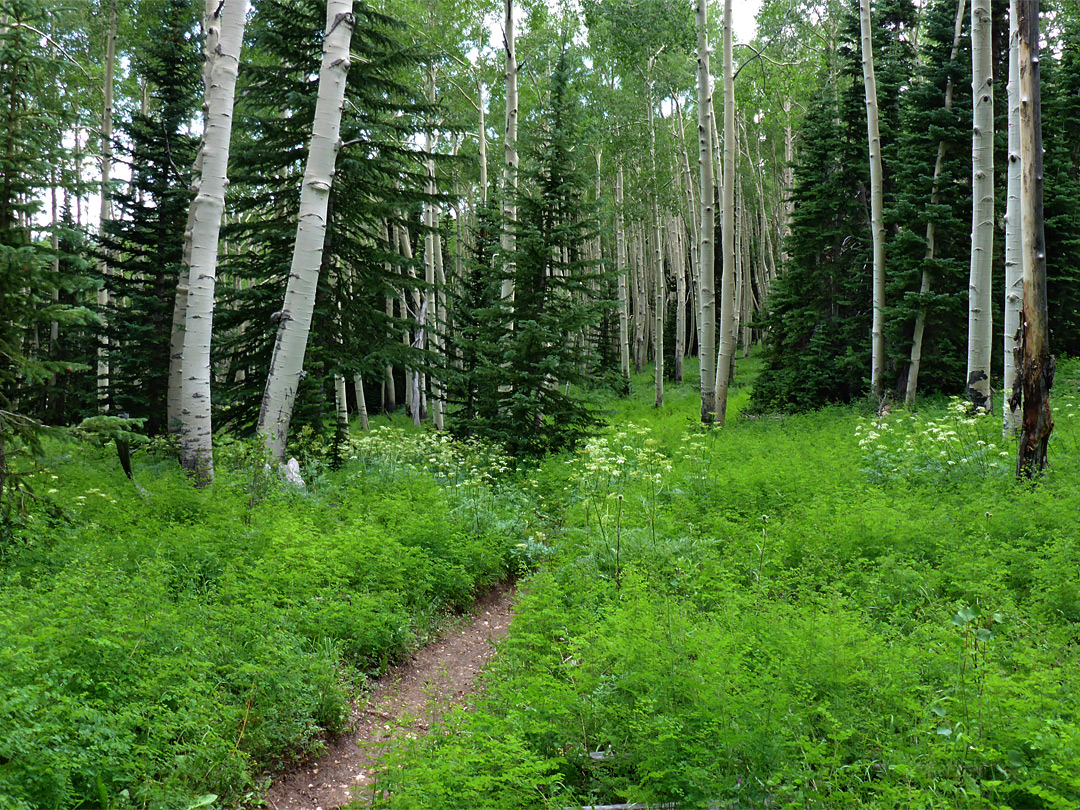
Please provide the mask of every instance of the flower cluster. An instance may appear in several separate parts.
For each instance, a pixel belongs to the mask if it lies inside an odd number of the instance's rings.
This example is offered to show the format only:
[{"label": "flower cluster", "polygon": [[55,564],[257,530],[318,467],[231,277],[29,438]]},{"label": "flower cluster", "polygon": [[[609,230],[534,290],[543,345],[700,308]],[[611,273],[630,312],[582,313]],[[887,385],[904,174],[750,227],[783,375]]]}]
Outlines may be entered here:
[{"label": "flower cluster", "polygon": [[369,468],[391,474],[406,473],[420,473],[433,476],[439,482],[453,489],[489,487],[511,469],[511,458],[497,445],[473,439],[457,440],[445,434],[408,432],[400,428],[384,426],[350,439],[347,453],[349,458]]},{"label": "flower cluster", "polygon": [[949,402],[944,416],[936,419],[925,419],[917,415],[904,413],[888,414],[869,420],[861,420],[854,430],[863,461],[863,471],[878,482],[907,477],[934,475],[974,474],[984,477],[1005,472],[1010,468],[1009,459],[1012,454],[1000,446],[1000,438],[993,435],[1001,430],[998,422],[988,412],[954,396]]}]

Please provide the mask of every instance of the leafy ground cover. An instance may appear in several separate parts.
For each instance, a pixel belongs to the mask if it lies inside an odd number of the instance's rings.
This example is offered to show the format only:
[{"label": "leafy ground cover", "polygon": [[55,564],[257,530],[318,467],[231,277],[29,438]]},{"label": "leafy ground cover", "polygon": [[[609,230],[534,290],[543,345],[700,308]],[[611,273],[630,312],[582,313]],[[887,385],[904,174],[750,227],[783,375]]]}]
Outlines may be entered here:
[{"label": "leafy ground cover", "polygon": [[254,465],[249,446],[238,443],[219,448],[219,476],[211,488],[195,491],[165,456],[136,458],[137,490],[122,474],[111,449],[96,451],[71,443],[48,444],[45,465],[30,481],[40,500],[0,539],[0,807],[8,808],[190,808],[257,800],[265,769],[277,760],[318,747],[324,731],[338,731],[347,716],[347,700],[367,679],[429,636],[444,615],[468,606],[476,593],[527,563],[521,497],[506,489],[496,502],[491,483],[507,459],[477,446],[385,427],[351,442],[341,453],[345,466],[335,473],[325,465],[331,454],[311,440],[303,468],[309,482],[303,490],[284,485]]},{"label": "leafy ground cover", "polygon": [[523,486],[535,499],[533,538],[548,544],[553,556],[526,584],[515,622],[475,707],[451,715],[429,738],[401,742],[381,776],[383,808],[560,807],[625,801],[723,807],[1064,808],[1080,805],[1080,458],[1077,385],[1080,366],[1063,363],[1053,394],[1056,418],[1051,469],[1035,488],[1014,479],[1015,441],[1001,441],[999,416],[970,414],[960,403],[941,401],[877,418],[868,408],[837,408],[791,417],[740,417],[749,389],[734,391],[728,427],[718,431],[699,428],[694,383],[668,389],[663,410],[653,410],[646,378],[637,380],[632,401],[615,405],[610,427],[571,458],[550,458]]}]

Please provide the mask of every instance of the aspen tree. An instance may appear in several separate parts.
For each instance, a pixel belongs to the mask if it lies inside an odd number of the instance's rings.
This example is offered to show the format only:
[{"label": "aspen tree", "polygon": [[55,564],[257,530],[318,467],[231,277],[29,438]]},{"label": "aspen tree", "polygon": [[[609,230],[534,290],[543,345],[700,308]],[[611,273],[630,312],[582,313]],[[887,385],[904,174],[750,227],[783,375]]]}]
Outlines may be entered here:
[{"label": "aspen tree", "polygon": [[[113,156],[112,144],[113,136],[113,106],[115,58],[115,44],[117,33],[117,1],[113,0],[109,6],[109,17],[106,35],[106,48],[103,87],[103,107],[101,133],[101,193],[99,215],[99,222],[102,228],[112,217],[111,192],[110,188]],[[97,348],[97,396],[99,410],[108,410],[109,369],[107,340],[103,335]],[[98,311],[103,312],[109,307],[109,287],[103,283],[97,294]],[[106,262],[101,260],[99,267],[103,276],[107,274]],[[53,199],[55,206],[55,189]]]},{"label": "aspen tree", "polygon": [[351,0],[328,0],[326,29],[312,134],[302,186],[296,238],[286,293],[259,417],[257,431],[270,457],[279,462],[283,461],[290,420],[303,370],[303,363],[311,323],[327,225],[327,212],[337,153],[340,147],[340,125],[350,56],[349,51],[354,22]]},{"label": "aspen tree", "polygon": [[871,225],[873,244],[872,303],[872,340],[871,385],[874,396],[879,399],[883,396],[884,352],[885,263],[883,215],[883,185],[876,81],[874,70],[870,7],[870,0],[860,0],[860,23],[862,63],[866,104],[871,186]]},{"label": "aspen tree", "polygon": [[966,388],[968,397],[974,406],[985,409],[991,408],[990,369],[992,340],[991,275],[993,252],[994,205],[993,192],[993,78],[990,0],[972,0],[971,13],[973,114],[972,147],[972,225],[969,291]]},{"label": "aspen tree", "polygon": [[1009,22],[1008,145],[1007,202],[1005,218],[1005,278],[1003,348],[1003,389],[1002,404],[1003,438],[1019,434],[1021,423],[1021,415],[1014,398],[1014,391],[1017,384],[1018,357],[1021,347],[1019,336],[1020,310],[1023,293],[1023,274],[1020,208],[1021,178],[1020,138],[1019,43],[1018,10],[1016,0],[1010,3]]},{"label": "aspen tree", "polygon": [[[517,78],[518,70],[515,47],[515,28],[513,16],[513,0],[504,0],[505,106],[503,185],[503,228],[500,243],[503,262],[510,261],[515,251],[515,240],[514,229],[517,219],[518,152],[517,148],[518,126],[518,95]],[[501,292],[502,299],[513,300],[514,294],[513,268],[507,266]]]},{"label": "aspen tree", "polygon": [[620,372],[625,380],[630,379],[630,348],[629,291],[627,251],[623,212],[624,198],[624,171],[620,162],[616,172],[616,189],[615,232],[616,260],[618,276],[618,303]]},{"label": "aspen tree", "polygon": [[698,45],[697,74],[697,105],[699,149],[699,212],[700,228],[698,285],[699,353],[700,364],[701,418],[702,423],[712,422],[716,417],[715,394],[715,367],[712,360],[715,350],[715,289],[714,285],[715,191],[712,133],[712,81],[709,64],[709,50],[707,34],[707,0],[698,0],[697,11]]},{"label": "aspen tree", "polygon": [[1017,461],[1018,476],[1033,477],[1047,466],[1047,447],[1053,424],[1049,395],[1055,373],[1055,359],[1049,352],[1047,314],[1045,241],[1043,223],[1043,198],[1041,113],[1039,55],[1039,0],[1017,0],[1018,16],[1018,63],[1020,107],[1021,177],[1021,226],[1023,277],[1021,385],[1022,426]]},{"label": "aspen tree", "polygon": [[655,55],[649,61],[649,78],[647,83],[650,162],[652,173],[651,232],[652,264],[655,308],[653,330],[655,407],[659,408],[663,406],[664,386],[664,367],[663,340],[666,292],[666,282],[664,272],[658,194],[655,187],[657,171],[655,118],[653,92],[654,84],[651,76],[655,62]]},{"label": "aspen tree", "polygon": [[735,352],[735,254],[734,213],[735,151],[734,88],[731,31],[732,0],[725,0],[725,7],[722,34],[724,85],[724,129],[722,227],[722,265],[720,307],[720,333],[715,376],[715,391],[716,423],[722,427],[726,420],[727,397],[733,357]]},{"label": "aspen tree", "polygon": [[204,107],[204,134],[201,148],[199,188],[191,206],[190,258],[187,268],[188,284],[181,363],[180,464],[201,484],[213,479],[211,407],[211,368],[210,353],[219,235],[223,214],[235,90],[246,18],[246,0],[222,0],[207,16],[207,52],[213,54],[207,79]]}]

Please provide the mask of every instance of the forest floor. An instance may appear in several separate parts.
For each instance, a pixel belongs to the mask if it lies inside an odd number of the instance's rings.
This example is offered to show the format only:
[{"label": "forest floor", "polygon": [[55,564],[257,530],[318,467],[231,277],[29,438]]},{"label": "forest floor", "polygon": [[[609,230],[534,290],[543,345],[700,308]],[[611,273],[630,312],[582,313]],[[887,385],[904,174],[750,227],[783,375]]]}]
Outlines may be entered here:
[{"label": "forest floor", "polygon": [[331,810],[371,796],[381,755],[394,737],[422,734],[452,706],[464,703],[473,689],[477,677],[495,651],[494,642],[502,638],[509,629],[515,592],[511,586],[501,585],[478,599],[469,623],[449,626],[439,639],[419,649],[408,662],[393,667],[375,683],[367,696],[354,704],[348,732],[329,742],[323,754],[286,770],[273,780],[264,804],[272,810]]}]

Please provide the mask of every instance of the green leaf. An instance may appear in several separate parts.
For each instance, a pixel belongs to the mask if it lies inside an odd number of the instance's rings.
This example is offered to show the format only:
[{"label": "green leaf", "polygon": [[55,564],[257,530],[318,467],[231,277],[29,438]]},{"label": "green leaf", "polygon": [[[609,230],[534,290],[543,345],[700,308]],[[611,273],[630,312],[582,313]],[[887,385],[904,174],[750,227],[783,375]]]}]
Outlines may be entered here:
[{"label": "green leaf", "polygon": [[218,796],[215,794],[205,794],[205,795],[198,797],[193,803],[189,804],[186,810],[195,810],[198,808],[207,807],[213,804],[217,800]]},{"label": "green leaf", "polygon": [[947,737],[951,736],[952,732],[952,728],[947,726],[941,725],[936,730],[936,734]]}]

